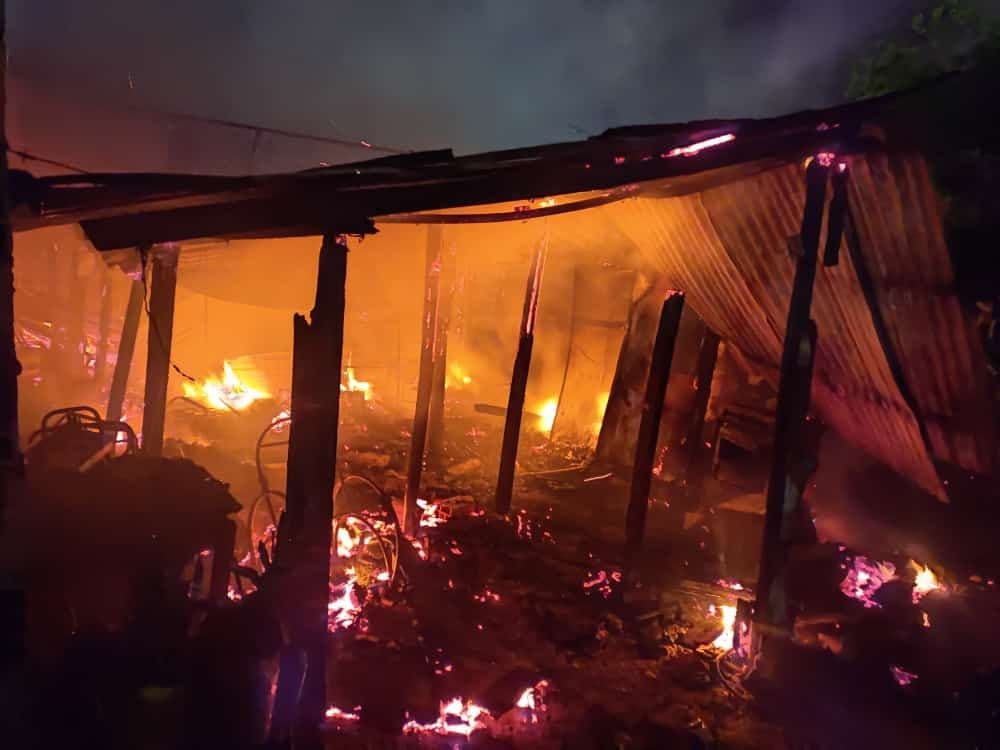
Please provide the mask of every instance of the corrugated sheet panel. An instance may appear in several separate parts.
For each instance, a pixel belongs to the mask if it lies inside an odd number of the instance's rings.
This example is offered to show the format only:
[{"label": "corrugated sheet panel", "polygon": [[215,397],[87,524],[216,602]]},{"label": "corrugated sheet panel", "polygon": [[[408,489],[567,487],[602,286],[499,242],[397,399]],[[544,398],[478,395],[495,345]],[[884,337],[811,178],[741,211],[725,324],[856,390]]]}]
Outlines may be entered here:
[{"label": "corrugated sheet panel", "polygon": [[987,393],[986,366],[982,347],[953,290],[953,273],[943,234],[940,207],[924,159],[873,154],[853,165],[851,187],[851,201],[863,255],[871,271],[892,343],[920,416],[926,427],[935,458],[986,474],[995,469],[996,439]]},{"label": "corrugated sheet panel", "polygon": [[[813,395],[815,410],[841,434],[936,496],[945,497],[931,456],[979,471],[988,471],[994,450],[986,419],[971,420],[988,401],[981,376],[985,371],[982,355],[952,292],[950,264],[925,166],[918,157],[873,157],[852,159],[852,205],[862,207],[857,218],[866,262],[875,269],[879,307],[903,363],[903,384],[895,377],[849,252],[844,247],[838,266],[818,269],[813,310],[819,333]],[[804,201],[804,173],[794,164],[707,191],[698,196],[657,200],[639,197],[604,209],[631,236],[650,264],[662,271],[688,295],[689,302],[709,325],[767,371],[777,372],[795,265],[789,251],[789,239],[798,234]],[[891,292],[901,279],[915,302],[902,306]],[[917,421],[924,420],[931,438],[930,451]],[[914,393],[915,414],[902,389]]]}]

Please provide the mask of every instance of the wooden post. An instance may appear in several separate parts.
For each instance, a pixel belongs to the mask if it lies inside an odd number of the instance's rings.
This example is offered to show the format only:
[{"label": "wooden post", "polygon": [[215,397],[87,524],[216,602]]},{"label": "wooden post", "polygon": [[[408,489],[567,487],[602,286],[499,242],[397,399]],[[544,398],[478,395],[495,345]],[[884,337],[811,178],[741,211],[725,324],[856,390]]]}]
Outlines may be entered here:
[{"label": "wooden post", "polygon": [[107,370],[107,361],[112,305],[112,287],[110,271],[106,263],[99,261],[100,275],[100,300],[98,334],[95,350],[94,381],[98,388],[102,388]]},{"label": "wooden post", "polygon": [[291,614],[291,641],[304,655],[307,666],[300,704],[294,721],[295,747],[320,747],[319,729],[324,717],[326,685],[327,603],[329,598],[329,570],[340,397],[348,245],[342,236],[326,235],[320,253],[316,299],[309,323],[301,314],[293,318],[294,340],[286,509],[280,523],[277,561],[291,571],[297,610]]},{"label": "wooden post", "polygon": [[[10,203],[6,132],[5,124],[6,100],[5,78],[7,65],[5,27],[5,4],[0,0],[0,147],[0,237],[0,472],[4,475],[0,480],[0,492],[6,492],[5,481],[9,472],[19,473],[21,465],[18,422],[18,376],[21,370],[17,357],[15,345],[13,297],[14,293],[13,256],[13,240],[10,219]],[[0,515],[3,511],[4,498],[0,497]]]},{"label": "wooden post", "polygon": [[447,373],[447,350],[456,275],[454,248],[443,253],[439,294],[438,315],[435,338],[435,352],[427,441],[427,464],[440,469],[444,461],[444,419]]},{"label": "wooden post", "polygon": [[436,354],[435,337],[437,326],[441,264],[441,225],[431,224],[428,228],[427,256],[421,340],[421,354],[416,403],[408,465],[406,491],[404,501],[404,533],[412,537],[417,531],[420,513],[416,503],[419,494],[424,460]]},{"label": "wooden post", "polygon": [[533,344],[533,337],[547,242],[546,238],[539,246],[534,253],[528,277],[518,347],[514,362],[505,420],[496,493],[496,511],[502,515],[508,513],[511,506],[517,453]]},{"label": "wooden post", "polygon": [[106,419],[110,421],[119,421],[123,414],[123,403],[132,362],[143,304],[144,289],[141,281],[133,280],[131,286],[112,377]]},{"label": "wooden post", "polygon": [[569,374],[570,366],[572,362],[573,347],[579,308],[580,271],[579,266],[575,266],[573,273],[573,282],[571,300],[571,311],[567,337],[567,348],[563,374],[557,399],[557,409],[552,421],[552,426],[549,436],[550,442],[555,435],[557,426],[564,401],[565,392]]},{"label": "wooden post", "polygon": [[652,473],[667,387],[669,380],[674,350],[684,304],[684,295],[680,292],[671,292],[664,301],[653,346],[653,352],[647,377],[645,394],[637,441],[626,523],[627,559],[633,558],[639,550],[644,536]]},{"label": "wooden post", "polygon": [[685,442],[687,449],[687,467],[685,478],[689,492],[699,494],[706,467],[709,463],[705,455],[709,453],[702,441],[704,427],[720,342],[719,336],[706,328],[700,345],[696,368],[696,389],[691,421]]},{"label": "wooden post", "polygon": [[782,356],[774,432],[773,451],[767,491],[766,510],[757,593],[756,620],[765,630],[788,627],[787,599],[784,589],[784,571],[787,559],[787,544],[785,521],[792,509],[785,507],[789,498],[788,487],[801,430],[801,424],[808,406],[815,335],[810,315],[829,168],[829,163],[815,157],[807,171],[807,192],[801,231],[801,254],[798,259],[791,296]]},{"label": "wooden post", "polygon": [[171,348],[179,247],[172,245],[154,247],[151,254],[151,283],[146,373],[142,433],[142,448],[149,455],[158,456],[162,454],[168,381],[171,364]]}]

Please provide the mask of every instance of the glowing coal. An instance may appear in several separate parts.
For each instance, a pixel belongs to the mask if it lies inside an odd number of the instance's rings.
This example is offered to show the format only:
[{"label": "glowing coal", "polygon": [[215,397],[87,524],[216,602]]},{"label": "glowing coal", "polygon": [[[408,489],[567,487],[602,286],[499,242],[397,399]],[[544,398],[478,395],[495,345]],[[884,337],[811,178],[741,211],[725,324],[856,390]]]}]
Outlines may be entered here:
[{"label": "glowing coal", "polygon": [[934,572],[927,566],[923,566],[911,560],[910,566],[914,568],[916,572],[912,593],[912,601],[915,605],[925,596],[932,591],[945,589]]},{"label": "glowing coal", "polygon": [[895,566],[889,562],[879,562],[860,555],[855,557],[848,568],[847,574],[840,585],[840,589],[843,594],[859,601],[867,608],[881,607],[873,598],[876,592],[888,581],[895,578],[896,573]]}]

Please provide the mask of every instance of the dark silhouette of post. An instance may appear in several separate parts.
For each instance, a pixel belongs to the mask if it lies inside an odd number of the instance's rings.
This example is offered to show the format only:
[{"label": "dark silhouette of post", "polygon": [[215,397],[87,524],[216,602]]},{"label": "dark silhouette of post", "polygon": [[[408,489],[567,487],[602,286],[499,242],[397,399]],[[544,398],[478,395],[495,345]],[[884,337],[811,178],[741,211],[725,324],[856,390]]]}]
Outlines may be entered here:
[{"label": "dark silhouette of post", "polygon": [[149,319],[149,329],[147,339],[147,358],[142,431],[142,449],[148,454],[156,456],[162,455],[168,382],[171,365],[171,349],[179,247],[172,245],[155,246],[151,252]]},{"label": "dark silhouette of post", "polygon": [[547,239],[539,245],[534,254],[528,276],[518,347],[514,362],[503,435],[496,493],[496,511],[501,514],[507,514],[511,507],[518,446],[533,344],[533,334],[537,313],[538,301],[544,267]]},{"label": "dark silhouette of post", "polygon": [[797,503],[798,493],[790,490],[801,432],[801,426],[807,412],[816,334],[810,316],[830,162],[827,158],[815,157],[806,171],[806,198],[801,229],[801,252],[797,261],[783,347],[774,431],[773,452],[767,491],[765,520],[757,590],[756,621],[761,627],[757,634],[788,627],[787,599],[784,589],[784,575],[787,559],[786,518],[796,510],[787,506]]},{"label": "dark silhouette of post", "polygon": [[637,440],[626,522],[627,559],[631,559],[638,553],[644,537],[652,473],[667,387],[669,380],[674,350],[684,304],[684,295],[680,292],[670,292],[664,301],[653,346]]},{"label": "dark silhouette of post", "polygon": [[439,289],[439,300],[435,340],[435,351],[426,452],[428,467],[442,468],[445,460],[444,449],[444,424],[447,372],[448,364],[447,356],[448,342],[456,277],[456,256],[453,247],[448,251],[442,251],[442,262]]},{"label": "dark silhouette of post", "polygon": [[278,689],[282,701],[302,691],[295,716],[275,718],[284,725],[277,730],[284,731],[292,723],[297,747],[321,747],[319,729],[324,717],[326,688],[327,608],[329,597],[329,574],[340,399],[348,244],[342,236],[326,235],[320,251],[316,299],[309,321],[302,315],[293,316],[293,365],[285,513],[280,522],[276,559],[283,569],[291,571],[290,580],[294,582],[295,611],[289,613],[290,639],[305,665],[304,681],[296,685],[281,680]]},{"label": "dark silhouette of post", "polygon": [[421,351],[415,412],[408,463],[406,491],[404,499],[404,533],[409,536],[415,535],[418,526],[420,511],[416,504],[419,494],[423,468],[436,356],[435,336],[438,328],[439,299],[441,266],[441,225],[430,224],[428,228],[428,239],[423,313],[421,331]]}]

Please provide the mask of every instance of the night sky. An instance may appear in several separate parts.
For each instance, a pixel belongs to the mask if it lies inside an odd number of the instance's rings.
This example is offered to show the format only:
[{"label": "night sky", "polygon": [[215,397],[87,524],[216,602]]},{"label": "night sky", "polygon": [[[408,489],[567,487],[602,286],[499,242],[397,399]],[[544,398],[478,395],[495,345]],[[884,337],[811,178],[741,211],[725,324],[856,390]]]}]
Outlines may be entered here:
[{"label": "night sky", "polygon": [[241,121],[411,149],[452,146],[459,151],[482,150],[580,138],[616,125],[772,114],[841,101],[850,59],[872,38],[908,19],[914,0],[549,0],[540,3],[504,0],[7,0],[11,70],[20,77],[63,85],[92,94],[96,100]]}]

